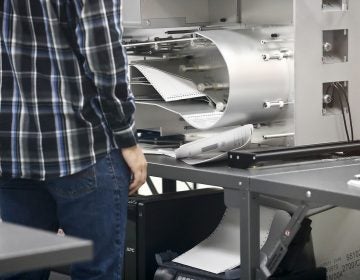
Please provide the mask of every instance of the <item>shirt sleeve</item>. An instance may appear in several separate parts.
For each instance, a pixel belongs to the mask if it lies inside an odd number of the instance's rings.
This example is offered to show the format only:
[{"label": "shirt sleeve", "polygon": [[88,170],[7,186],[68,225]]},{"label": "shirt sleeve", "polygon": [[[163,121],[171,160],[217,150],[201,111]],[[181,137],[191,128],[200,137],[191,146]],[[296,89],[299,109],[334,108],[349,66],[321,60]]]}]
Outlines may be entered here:
[{"label": "shirt sleeve", "polygon": [[121,8],[121,0],[74,0],[77,18],[76,31],[77,40],[80,52],[84,59],[84,66],[86,75],[94,82],[98,92],[101,108],[106,122],[114,138],[114,140],[118,148],[130,147],[136,144],[134,120],[135,105],[134,98],[130,90],[127,72],[127,57],[122,45]]}]

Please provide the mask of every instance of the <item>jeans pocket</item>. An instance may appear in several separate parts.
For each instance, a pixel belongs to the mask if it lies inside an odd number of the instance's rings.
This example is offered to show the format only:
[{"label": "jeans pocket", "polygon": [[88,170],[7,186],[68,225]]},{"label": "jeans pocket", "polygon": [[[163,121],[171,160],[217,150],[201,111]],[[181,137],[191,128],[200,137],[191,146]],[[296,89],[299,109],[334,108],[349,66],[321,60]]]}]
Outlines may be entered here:
[{"label": "jeans pocket", "polygon": [[72,198],[72,199],[81,197],[86,195],[96,190],[97,187],[97,183],[95,171],[95,166],[93,165],[80,172],[67,176],[56,179],[48,183],[49,191],[54,195],[65,198]]}]

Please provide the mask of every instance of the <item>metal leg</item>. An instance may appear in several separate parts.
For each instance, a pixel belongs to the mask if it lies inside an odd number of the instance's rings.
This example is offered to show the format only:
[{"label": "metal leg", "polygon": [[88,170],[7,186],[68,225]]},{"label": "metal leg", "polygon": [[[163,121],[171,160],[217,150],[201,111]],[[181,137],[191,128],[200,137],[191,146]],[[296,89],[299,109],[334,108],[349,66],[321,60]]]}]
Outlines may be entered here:
[{"label": "metal leg", "polygon": [[177,192],[176,191],[176,180],[168,179],[164,179],[163,177],[162,182],[162,187],[163,193]]},{"label": "metal leg", "polygon": [[241,244],[241,275],[240,280],[256,280],[256,271],[259,266],[259,252],[260,212],[259,203],[257,195],[252,193],[248,190],[240,191],[241,198],[240,209],[240,220],[241,238],[240,242]]},{"label": "metal leg", "polygon": [[149,175],[146,179],[147,184],[152,194],[158,194],[158,191],[157,191],[155,186],[151,178],[150,177]]}]

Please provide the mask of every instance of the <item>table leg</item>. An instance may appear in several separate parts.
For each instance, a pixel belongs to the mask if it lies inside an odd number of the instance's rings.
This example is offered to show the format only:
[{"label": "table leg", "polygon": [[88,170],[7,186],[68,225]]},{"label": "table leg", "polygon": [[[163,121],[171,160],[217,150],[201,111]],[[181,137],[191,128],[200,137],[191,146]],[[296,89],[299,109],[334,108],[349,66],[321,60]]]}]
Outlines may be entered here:
[{"label": "table leg", "polygon": [[241,241],[240,239],[241,249],[240,251],[241,255],[241,275],[240,280],[256,280],[256,271],[259,266],[259,249],[260,215],[260,211],[258,197],[256,194],[252,193],[248,190],[240,191],[241,198],[240,209],[240,219]]},{"label": "table leg", "polygon": [[167,179],[163,178],[162,181],[162,187],[163,193],[168,193],[175,192],[177,191],[176,186],[176,180],[171,179]]}]

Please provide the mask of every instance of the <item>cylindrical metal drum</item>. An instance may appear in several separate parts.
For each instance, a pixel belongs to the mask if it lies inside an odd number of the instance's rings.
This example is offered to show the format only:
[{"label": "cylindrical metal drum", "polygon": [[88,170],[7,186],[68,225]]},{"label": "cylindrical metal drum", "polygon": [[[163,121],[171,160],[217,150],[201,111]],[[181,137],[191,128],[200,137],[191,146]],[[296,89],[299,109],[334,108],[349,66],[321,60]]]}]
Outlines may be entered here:
[{"label": "cylindrical metal drum", "polygon": [[[204,130],[219,127],[252,123],[268,123],[285,116],[293,89],[293,35],[291,27],[273,27],[259,28],[252,29],[214,30],[197,32],[195,38],[187,43],[167,46],[167,50],[174,49],[173,53],[165,55],[163,59],[147,60],[138,64],[138,69],[160,94],[164,96],[171,92],[175,92],[175,96],[179,97],[166,101],[159,99],[145,102],[138,100],[142,105],[157,106],[163,110],[170,111],[181,116],[182,119],[195,128]],[[192,95],[180,91],[185,91],[176,82],[184,82],[187,87],[186,91],[191,91]],[[133,90],[135,94],[139,96],[145,93],[136,86]],[[153,69],[145,69],[144,65],[151,66]],[[171,84],[173,79],[177,79],[173,87]],[[161,44],[156,48],[161,50]],[[164,75],[170,75],[167,80]],[[156,74],[157,70],[164,71]],[[156,81],[156,77],[162,81]],[[181,92],[176,93],[177,89]]]}]

